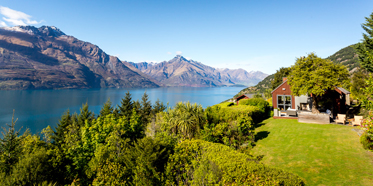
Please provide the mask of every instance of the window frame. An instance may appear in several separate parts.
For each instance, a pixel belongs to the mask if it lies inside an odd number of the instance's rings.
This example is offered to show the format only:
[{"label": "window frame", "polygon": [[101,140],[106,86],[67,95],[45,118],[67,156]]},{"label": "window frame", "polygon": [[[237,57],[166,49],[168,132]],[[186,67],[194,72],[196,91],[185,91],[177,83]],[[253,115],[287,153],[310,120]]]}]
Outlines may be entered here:
[{"label": "window frame", "polygon": [[[287,109],[286,110],[287,106],[289,110],[289,108],[292,109],[292,96],[290,95],[277,95],[277,107],[280,111],[281,109],[279,108],[283,108],[284,110],[282,111],[286,111]],[[286,97],[289,96],[290,98],[290,104],[286,104]],[[279,98],[280,96],[282,101],[283,99],[283,103],[281,105],[279,102],[280,99]]]}]

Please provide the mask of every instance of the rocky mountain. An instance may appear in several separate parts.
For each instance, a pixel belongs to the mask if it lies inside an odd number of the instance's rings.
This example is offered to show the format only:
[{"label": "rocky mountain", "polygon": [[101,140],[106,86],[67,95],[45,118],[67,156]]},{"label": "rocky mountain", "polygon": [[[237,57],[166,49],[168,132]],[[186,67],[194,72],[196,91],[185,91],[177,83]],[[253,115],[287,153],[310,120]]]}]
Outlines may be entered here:
[{"label": "rocky mountain", "polygon": [[182,56],[178,55],[171,60],[158,63],[149,63],[145,62],[135,63],[131,63],[133,66],[167,86],[185,86],[200,87],[223,86],[230,86],[239,84],[244,85],[254,85],[263,79],[268,75],[258,71],[254,72],[248,72],[242,69],[236,69],[232,70],[228,69],[222,69],[214,68],[193,60],[188,60]]},{"label": "rocky mountain", "polygon": [[79,40],[72,36],[67,35],[57,28],[52,26],[43,26],[39,28],[31,26],[18,26],[10,28],[4,27],[0,28],[0,89],[48,89],[71,88],[135,87],[158,87],[157,82],[153,80],[126,62],[122,62],[116,57],[108,55],[97,46],[90,43]]}]

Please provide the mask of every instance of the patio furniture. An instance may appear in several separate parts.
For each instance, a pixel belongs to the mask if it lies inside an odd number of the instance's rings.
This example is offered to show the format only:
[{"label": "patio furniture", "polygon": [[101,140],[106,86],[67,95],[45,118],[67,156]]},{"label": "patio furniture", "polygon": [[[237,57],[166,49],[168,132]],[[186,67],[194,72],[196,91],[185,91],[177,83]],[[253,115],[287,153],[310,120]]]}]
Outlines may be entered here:
[{"label": "patio furniture", "polygon": [[297,110],[293,109],[290,109],[286,110],[287,115],[290,116],[290,115],[297,116]]},{"label": "patio furniture", "polygon": [[355,125],[361,126],[363,120],[363,116],[354,116],[354,120],[352,122],[352,126],[356,126]]},{"label": "patio furniture", "polygon": [[341,123],[346,124],[346,115],[344,114],[337,114],[337,117],[335,121],[337,123]]}]

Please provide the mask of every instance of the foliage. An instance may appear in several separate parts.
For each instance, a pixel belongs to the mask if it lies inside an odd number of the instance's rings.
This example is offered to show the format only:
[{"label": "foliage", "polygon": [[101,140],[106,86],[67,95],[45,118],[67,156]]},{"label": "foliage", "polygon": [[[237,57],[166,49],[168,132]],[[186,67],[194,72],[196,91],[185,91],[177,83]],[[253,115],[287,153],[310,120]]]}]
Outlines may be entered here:
[{"label": "foliage", "polygon": [[124,98],[122,98],[121,103],[121,104],[122,105],[118,106],[119,110],[119,115],[122,116],[126,116],[126,118],[130,118],[131,114],[132,114],[133,106],[132,98],[131,94],[127,91]]},{"label": "foliage", "polygon": [[207,122],[204,128],[201,132],[201,139],[212,142],[216,143],[220,143],[235,148],[233,149],[247,150],[251,149],[254,140],[253,135],[253,122],[250,116],[247,112],[238,110],[232,110],[232,108],[222,108],[218,106],[208,107],[205,112]]},{"label": "foliage", "polygon": [[174,109],[169,108],[165,113],[160,113],[156,119],[155,123],[158,127],[158,132],[166,132],[167,134],[171,134],[176,136],[182,140],[185,139],[190,139],[198,136],[199,132],[203,127],[205,120],[204,111],[201,105],[193,104],[189,102],[185,103],[180,102],[175,105]]},{"label": "foliage", "polygon": [[298,96],[307,94],[312,95],[313,99],[312,110],[314,113],[319,111],[314,107],[318,105],[315,98],[316,96],[320,96],[324,94],[326,90],[334,89],[335,86],[340,86],[343,84],[348,82],[349,73],[346,68],[346,67],[339,64],[335,64],[328,60],[320,58],[313,53],[311,53],[306,57],[302,57],[297,59],[296,63],[291,68],[290,75],[288,79],[288,83],[291,87],[292,95]]},{"label": "foliage", "polygon": [[274,79],[271,82],[271,89],[273,90],[279,86],[279,85],[283,83],[283,79],[284,77],[288,77],[291,71],[291,68],[289,67],[281,67],[279,70],[278,69],[274,75]]},{"label": "foliage", "polygon": [[362,126],[365,130],[365,131],[362,136],[361,135],[360,141],[363,145],[364,149],[373,150],[373,111],[370,111],[369,114],[368,118],[364,119]]},{"label": "foliage", "polygon": [[373,110],[373,75],[370,75],[368,79],[365,81],[366,87],[360,89],[363,96],[362,97],[362,102],[364,107],[368,110]]},{"label": "foliage", "polygon": [[360,68],[352,74],[351,81],[351,92],[353,95],[355,97],[361,100],[362,99],[365,97],[361,90],[362,89],[367,87],[366,80],[367,79],[369,78],[369,73],[364,69]]},{"label": "foliage", "polygon": [[114,109],[112,106],[112,101],[111,103],[110,98],[107,98],[109,99],[105,102],[100,111],[100,116],[105,116],[109,114],[113,113]]},{"label": "foliage", "polygon": [[354,44],[356,45],[351,45],[341,49],[334,54],[326,58],[327,59],[332,61],[337,64],[341,64],[347,67],[348,70],[351,71],[355,68],[360,66],[358,58],[357,52],[354,48],[358,45]]},{"label": "foliage", "polygon": [[[191,139],[199,139],[197,146],[203,147],[203,151],[193,151],[196,155],[200,154],[202,158],[190,159],[191,154],[185,154],[194,167],[190,184],[202,184],[222,183],[227,184],[254,183],[291,184],[299,178],[278,169],[271,169],[255,162],[259,159],[250,154],[254,141],[254,124],[267,117],[266,112],[268,104],[263,98],[253,98],[245,105],[236,106],[232,103],[223,103],[204,110],[201,105],[180,102],[173,108],[167,108],[158,100],[153,106],[145,93],[141,102],[137,101],[132,102],[130,94],[126,94],[121,104],[114,110],[109,99],[103,106],[99,115],[95,116],[89,109],[88,103],[83,104],[79,114],[67,111],[62,116],[54,132],[49,126],[41,131],[40,135],[34,135],[26,131],[22,136],[14,128],[14,120],[8,130],[4,130],[0,145],[0,185],[125,185],[166,185],[175,181],[168,176],[174,174],[180,175],[183,171],[179,165],[179,153],[174,153],[175,146]],[[251,162],[245,169],[234,172],[242,162]],[[224,157],[231,158],[241,158],[241,160],[230,165],[232,159],[224,161]],[[132,111],[122,109],[131,107],[127,105],[132,105]],[[206,142],[200,139],[221,144],[221,145]],[[146,123],[148,127],[145,135],[145,128]],[[232,155],[242,154],[238,157]]]},{"label": "foliage", "polygon": [[175,149],[175,153],[171,156],[166,169],[167,179],[166,183],[169,185],[215,185],[213,184],[225,185],[304,185],[304,181],[296,175],[277,169],[270,168],[254,161],[248,161],[249,157],[245,154],[239,153],[226,146],[200,140],[186,140],[179,144]]},{"label": "foliage", "polygon": [[22,138],[19,137],[20,132],[15,130],[15,124],[17,120],[15,122],[14,119],[14,112],[13,114],[12,121],[11,125],[7,124],[8,128],[8,130],[7,131],[5,127],[3,127],[2,138],[0,138],[0,173],[2,173],[6,175],[9,175],[13,167],[19,160],[22,150],[21,146],[21,142]]},{"label": "foliage", "polygon": [[366,33],[363,33],[363,38],[362,42],[357,44],[355,48],[359,56],[358,56],[361,66],[370,72],[373,72],[373,12],[369,17],[365,17],[366,21],[362,26]]}]

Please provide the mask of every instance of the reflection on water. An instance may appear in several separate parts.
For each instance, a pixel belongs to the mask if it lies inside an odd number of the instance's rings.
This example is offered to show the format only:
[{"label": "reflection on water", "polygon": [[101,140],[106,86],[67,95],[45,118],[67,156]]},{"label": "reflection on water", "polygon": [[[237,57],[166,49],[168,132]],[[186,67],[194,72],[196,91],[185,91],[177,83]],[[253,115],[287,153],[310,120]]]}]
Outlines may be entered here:
[{"label": "reflection on water", "polygon": [[244,87],[203,87],[163,87],[161,88],[136,89],[76,89],[54,90],[26,90],[0,91],[0,126],[5,126],[5,123],[11,124],[13,109],[15,110],[15,118],[19,118],[16,124],[17,128],[23,125],[23,129],[28,128],[34,133],[39,132],[44,128],[49,125],[53,127],[57,124],[60,117],[65,111],[69,109],[71,113],[75,112],[79,113],[79,109],[83,103],[88,102],[90,108],[94,113],[98,113],[102,105],[106,102],[109,97],[113,104],[118,105],[128,90],[132,95],[133,100],[140,99],[146,90],[152,103],[158,99],[166,104],[168,102],[170,106],[174,106],[178,102],[183,102],[188,101],[200,104],[204,107],[213,105],[230,98],[231,98]]}]

